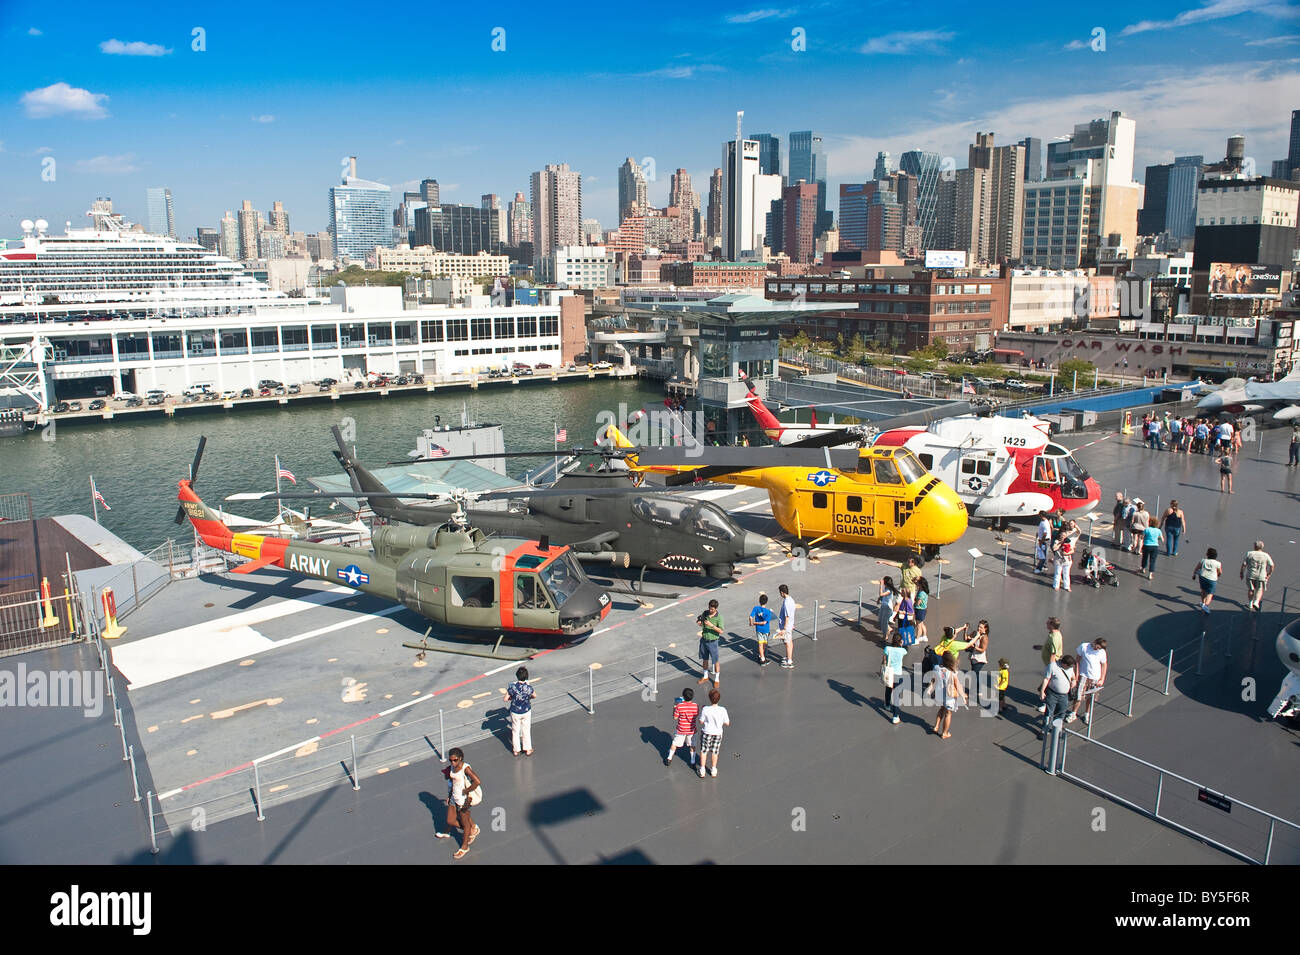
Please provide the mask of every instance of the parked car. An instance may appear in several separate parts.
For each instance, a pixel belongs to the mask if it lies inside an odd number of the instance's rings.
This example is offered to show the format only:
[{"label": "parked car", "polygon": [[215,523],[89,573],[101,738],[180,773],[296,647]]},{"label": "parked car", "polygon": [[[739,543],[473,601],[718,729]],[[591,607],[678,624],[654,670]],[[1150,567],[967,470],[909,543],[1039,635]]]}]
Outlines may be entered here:
[{"label": "parked car", "polygon": [[1005,387],[1012,390],[1027,390],[1029,386],[1025,381],[1015,378],[1008,378],[1005,383]]},{"label": "parked car", "polygon": [[532,367],[526,364],[520,363],[515,363],[512,367],[512,374],[516,376],[530,376],[534,373]]},{"label": "parked car", "polygon": [[102,399],[96,399],[91,401],[88,407],[90,411],[96,411],[104,409],[106,406],[106,401]]},{"label": "parked car", "polygon": [[281,386],[280,382],[268,379],[260,381],[258,387],[261,389],[273,389]]},{"label": "parked car", "polygon": [[[150,394],[147,400],[147,404],[150,406],[158,406],[163,404],[165,400],[165,396],[160,394]],[[186,397],[186,401],[190,401],[194,399],[187,395]]]},{"label": "parked car", "polygon": [[602,360],[590,366],[594,370],[607,370],[613,367],[610,362]]},{"label": "parked car", "polygon": [[394,380],[394,384],[400,386],[406,386],[409,382],[408,378],[404,375],[400,375]]},{"label": "parked car", "polygon": [[255,395],[253,388],[243,388],[238,396],[242,399],[253,398]]},{"label": "parked car", "polygon": [[550,363],[539,363],[534,367],[538,370],[551,370],[553,367]]},{"label": "parked car", "polygon": [[301,388],[299,384],[290,385],[287,391],[289,395],[295,395],[300,394]]},{"label": "parked car", "polygon": [[127,399],[125,406],[129,408],[141,407],[144,405],[144,401],[138,396],[133,395]]},{"label": "parked car", "polygon": [[273,394],[277,396],[283,396],[287,394],[286,390],[282,385],[273,389]]},{"label": "parked car", "polygon": [[366,389],[366,382],[363,380],[359,380],[355,382],[354,389],[357,390]]},{"label": "parked car", "polygon": [[264,397],[270,396],[272,392],[270,388],[266,387],[262,387],[259,392],[259,396]]},{"label": "parked car", "polygon": [[221,393],[221,400],[233,400],[240,396],[236,390],[227,390]]},{"label": "parked car", "polygon": [[336,379],[326,377],[320,380],[319,384],[322,390],[328,390],[329,387],[338,383]]},{"label": "parked car", "polygon": [[423,374],[416,374],[411,376],[411,382],[415,384],[425,384],[425,378]]},{"label": "parked car", "polygon": [[567,366],[566,371],[571,372],[576,372],[578,369],[577,364],[571,363]]},{"label": "parked car", "polygon": [[78,401],[72,401],[69,406],[69,410],[73,412],[78,412],[83,410],[82,402]]},{"label": "parked car", "polygon": [[54,406],[54,413],[66,413],[71,410],[69,403],[61,401]]}]

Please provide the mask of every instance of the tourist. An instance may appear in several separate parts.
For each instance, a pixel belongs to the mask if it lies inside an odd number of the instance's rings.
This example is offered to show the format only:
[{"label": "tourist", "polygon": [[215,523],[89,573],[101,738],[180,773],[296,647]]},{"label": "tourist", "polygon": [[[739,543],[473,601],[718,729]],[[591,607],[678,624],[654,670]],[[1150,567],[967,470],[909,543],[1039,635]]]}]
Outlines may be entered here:
[{"label": "tourist", "polygon": [[885,706],[891,711],[891,723],[898,724],[901,720],[895,691],[900,690],[905,671],[904,662],[907,650],[903,645],[901,636],[896,634],[884,648],[881,669],[883,683],[885,687]]},{"label": "tourist", "polygon": [[1219,423],[1219,450],[1225,454],[1230,454],[1232,450],[1233,437],[1235,430],[1234,426],[1230,421],[1226,420]]},{"label": "tourist", "polygon": [[1161,517],[1161,528],[1164,532],[1166,556],[1177,556],[1179,541],[1186,528],[1186,522],[1184,513],[1176,500],[1171,500],[1168,508]]},{"label": "tourist", "polygon": [[929,588],[927,579],[923,577],[917,581],[916,593],[913,599],[914,603],[914,616],[916,628],[916,642],[925,642],[929,639],[925,621],[928,610]]},{"label": "tourist", "polygon": [[1044,714],[1043,730],[1039,733],[1040,738],[1047,732],[1056,718],[1066,716],[1070,706],[1069,697],[1071,691],[1076,685],[1076,677],[1073,669],[1075,662],[1074,656],[1065,655],[1058,661],[1054,659],[1046,665],[1043,681],[1038,695],[1043,702],[1038,711]]},{"label": "tourist", "polygon": [[915,608],[912,589],[906,587],[902,593],[894,617],[893,625],[902,638],[905,646],[912,646],[916,641],[916,631],[914,615]]},{"label": "tourist", "polygon": [[672,713],[674,733],[665,762],[665,766],[671,766],[673,757],[678,747],[685,746],[689,749],[689,764],[694,766],[696,761],[694,740],[697,729],[699,710],[698,704],[693,702],[694,690],[688,687],[684,689],[675,704]]},{"label": "tourist", "polygon": [[957,671],[957,655],[951,651],[943,654],[941,665],[930,688],[930,693],[940,701],[940,708],[933,731],[945,740],[951,737],[950,729],[952,716],[958,706],[967,702],[967,696]]},{"label": "tourist", "polygon": [[713,761],[709,771],[712,777],[718,776],[717,763],[724,727],[730,726],[728,711],[720,705],[720,691],[714,687],[709,693],[710,705],[705,707],[700,711],[699,722],[701,733],[701,746],[698,773],[701,778],[705,776],[705,762],[711,756]]},{"label": "tourist", "polygon": [[781,604],[778,613],[778,635],[783,640],[785,649],[785,656],[781,663],[782,668],[793,668],[793,632],[796,606],[794,599],[790,596],[788,584],[781,584],[778,589],[781,600]]},{"label": "tourist", "polygon": [[950,653],[958,654],[970,646],[970,642],[956,640],[957,634],[964,634],[968,632],[968,624],[964,624],[955,629],[950,626],[944,626],[942,637],[939,643],[935,645],[932,652],[941,659],[945,653]]},{"label": "tourist", "polygon": [[1205,419],[1199,419],[1195,427],[1192,451],[1199,454],[1208,453],[1207,449],[1209,444],[1210,430]]},{"label": "tourist", "polygon": [[901,598],[901,594],[890,576],[885,576],[880,583],[878,618],[880,632],[883,640],[887,643],[889,636],[894,613]]},{"label": "tourist", "polygon": [[1005,696],[1009,687],[1010,679],[1010,672],[1009,661],[1005,658],[1000,658],[998,662],[999,671],[997,680],[998,702],[998,713],[1001,714],[1006,710]]},{"label": "tourist", "polygon": [[1104,637],[1099,637],[1090,643],[1081,644],[1077,649],[1078,659],[1078,676],[1079,680],[1077,697],[1065,722],[1073,722],[1077,716],[1080,704],[1085,703],[1083,718],[1085,725],[1090,723],[1094,702],[1095,694],[1103,688],[1108,668],[1107,641]]},{"label": "tourist", "polygon": [[1117,548],[1121,548],[1123,544],[1123,538],[1125,526],[1125,511],[1130,505],[1122,492],[1115,492],[1115,502],[1112,510],[1113,522],[1113,536],[1112,543]]},{"label": "tourist", "polygon": [[503,701],[509,704],[513,756],[518,757],[522,751],[527,756],[533,756],[531,732],[531,712],[535,696],[535,690],[528,682],[528,670],[521,666],[516,672],[516,681],[507,686]]},{"label": "tourist", "polygon": [[1208,615],[1218,581],[1222,572],[1222,565],[1218,559],[1217,549],[1211,547],[1207,549],[1205,558],[1198,562],[1193,572],[1192,578],[1199,581],[1201,596],[1201,612]]},{"label": "tourist", "polygon": [[1235,425],[1230,436],[1232,454],[1241,454],[1243,443],[1243,437],[1240,419],[1235,419]]},{"label": "tourist", "polygon": [[[444,772],[448,779],[450,790],[447,802],[448,810],[446,820],[448,828],[459,828],[461,832],[461,847],[453,854],[455,859],[463,858],[480,832],[479,827],[472,821],[471,808],[482,801],[481,781],[464,758],[461,748],[453,748],[448,752],[449,766]],[[434,833],[439,838],[450,838],[450,833]]]},{"label": "tourist", "polygon": [[1248,609],[1260,612],[1263,597],[1268,581],[1274,569],[1273,559],[1264,549],[1264,542],[1258,539],[1254,544],[1254,549],[1246,554],[1241,566],[1240,577],[1246,581],[1248,586]]},{"label": "tourist", "polygon": [[1053,548],[1054,574],[1053,590],[1058,590],[1063,587],[1068,593],[1071,589],[1070,578],[1074,549],[1074,541],[1071,537],[1063,536]]},{"label": "tourist", "polygon": [[1183,420],[1183,428],[1181,450],[1187,453],[1191,452],[1194,440],[1195,428],[1195,423],[1190,417]]},{"label": "tourist", "polygon": [[[1041,656],[1045,668],[1055,660],[1060,658],[1063,653],[1064,640],[1060,629],[1061,625],[1060,619],[1056,617],[1051,617],[1046,620],[1047,636],[1041,648]],[[1045,707],[1040,706],[1038,712],[1044,712]]]},{"label": "tourist", "polygon": [[770,625],[775,614],[767,607],[768,599],[766,593],[760,593],[757,604],[752,609],[749,618],[750,624],[754,627],[756,636],[758,664],[765,667],[769,662],[766,657],[766,650],[770,633]]},{"label": "tourist", "polygon": [[1143,542],[1145,529],[1150,525],[1151,515],[1145,510],[1145,502],[1141,499],[1134,496],[1133,501],[1134,510],[1129,519],[1129,528],[1132,538],[1129,551],[1135,553],[1139,552]]},{"label": "tourist", "polygon": [[974,680],[977,706],[982,706],[980,687],[982,672],[987,663],[987,654],[990,635],[988,620],[981,619],[978,623],[976,633],[968,645],[968,651],[970,655],[970,665]]},{"label": "tourist", "polygon": [[1139,574],[1146,573],[1148,579],[1152,579],[1158,551],[1159,544],[1164,536],[1161,528],[1154,524],[1147,527],[1143,532],[1142,551],[1142,557]]},{"label": "tourist", "polygon": [[1234,493],[1232,485],[1232,459],[1229,449],[1222,449],[1216,463],[1219,465],[1220,481],[1220,488],[1221,492]]},{"label": "tourist", "polygon": [[715,687],[720,681],[719,643],[722,634],[723,620],[716,598],[709,601],[707,610],[700,614],[696,621],[701,625],[699,653],[704,674],[696,683],[701,684],[711,680]]},{"label": "tourist", "polygon": [[1040,519],[1036,533],[1034,574],[1040,574],[1045,570],[1052,542],[1052,528],[1049,513],[1045,511],[1040,511]]},{"label": "tourist", "polygon": [[919,580],[923,573],[918,558],[914,556],[909,556],[905,564],[901,565],[901,573],[900,588],[905,591],[915,587],[916,581]]},{"label": "tourist", "polygon": [[1288,451],[1289,456],[1288,461],[1288,467],[1300,465],[1300,425],[1293,426]]},{"label": "tourist", "polygon": [[1163,446],[1161,440],[1161,424],[1159,418],[1153,417],[1149,423],[1149,445],[1152,450],[1162,450]]}]

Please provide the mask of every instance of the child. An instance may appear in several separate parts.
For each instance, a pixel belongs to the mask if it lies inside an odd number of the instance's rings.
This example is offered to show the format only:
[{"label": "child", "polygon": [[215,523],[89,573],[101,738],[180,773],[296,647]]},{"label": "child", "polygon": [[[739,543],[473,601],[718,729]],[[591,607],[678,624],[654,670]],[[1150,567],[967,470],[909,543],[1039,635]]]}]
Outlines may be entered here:
[{"label": "child", "polygon": [[775,614],[767,607],[768,599],[766,593],[760,593],[757,605],[752,608],[748,621],[754,626],[758,645],[758,662],[760,666],[766,666],[770,662],[766,657],[766,649],[770,632],[770,624]]},{"label": "child", "polygon": [[911,587],[904,589],[902,597],[895,614],[896,627],[898,632],[903,638],[904,646],[912,646],[917,640],[914,615],[915,607],[913,599],[914,591]]},{"label": "child", "polygon": [[669,752],[665,760],[665,765],[670,767],[675,750],[682,745],[688,747],[690,765],[694,766],[696,757],[694,744],[699,708],[693,701],[694,689],[687,687],[673,708],[674,735]]},{"label": "child", "polygon": [[1001,658],[998,662],[999,671],[998,672],[997,685],[999,706],[998,711],[1000,715],[1006,709],[1005,699],[1005,695],[1009,685],[1010,678],[1009,661],[1005,658]]},{"label": "child", "polygon": [[929,594],[928,581],[923,577],[918,580],[914,602],[916,630],[916,641],[923,643],[929,640],[925,623],[928,607]]}]

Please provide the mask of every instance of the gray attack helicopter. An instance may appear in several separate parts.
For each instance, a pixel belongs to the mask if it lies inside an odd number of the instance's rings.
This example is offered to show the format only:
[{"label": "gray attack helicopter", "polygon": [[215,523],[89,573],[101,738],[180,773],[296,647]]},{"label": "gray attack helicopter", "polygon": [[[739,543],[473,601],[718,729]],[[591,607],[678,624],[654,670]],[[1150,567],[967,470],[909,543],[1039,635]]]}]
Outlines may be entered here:
[{"label": "gray attack helicopter", "polygon": [[[584,563],[701,574],[718,580],[732,577],[737,562],[755,559],[766,552],[770,543],[764,536],[740,528],[726,512],[711,502],[695,500],[672,492],[637,491],[629,472],[609,468],[609,452],[579,450],[559,453],[563,456],[596,454],[606,459],[600,469],[586,472],[566,472],[544,493],[521,492],[506,511],[476,508],[470,512],[473,524],[488,534],[547,539],[566,546]],[[406,504],[392,497],[368,497],[375,514],[391,521],[419,525],[445,524],[452,512],[448,507]],[[360,463],[335,426],[332,431],[339,447],[335,454],[358,494],[390,494],[387,487]],[[509,452],[502,455],[467,455],[460,459],[539,456],[529,452]],[[454,461],[458,457],[440,457],[437,461]]]}]

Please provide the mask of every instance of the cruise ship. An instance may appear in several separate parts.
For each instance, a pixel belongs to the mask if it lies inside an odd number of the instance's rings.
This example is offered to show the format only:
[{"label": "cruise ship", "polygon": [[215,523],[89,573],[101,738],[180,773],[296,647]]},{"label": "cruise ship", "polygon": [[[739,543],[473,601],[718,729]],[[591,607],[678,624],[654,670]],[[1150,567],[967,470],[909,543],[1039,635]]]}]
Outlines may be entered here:
[{"label": "cruise ship", "polygon": [[484,295],[471,295],[452,305],[427,305],[406,301],[403,288],[337,285],[297,298],[269,288],[237,263],[195,244],[121,228],[119,220],[96,216],[94,229],[67,229],[65,236],[49,236],[44,220],[24,220],[21,240],[0,240],[0,406],[38,412],[70,399],[204,389],[218,393],[253,388],[267,378],[288,386],[331,378],[344,383],[377,375],[421,374],[431,384],[521,363],[558,367],[585,350],[584,301],[569,290],[538,289],[538,304],[516,304]]}]

